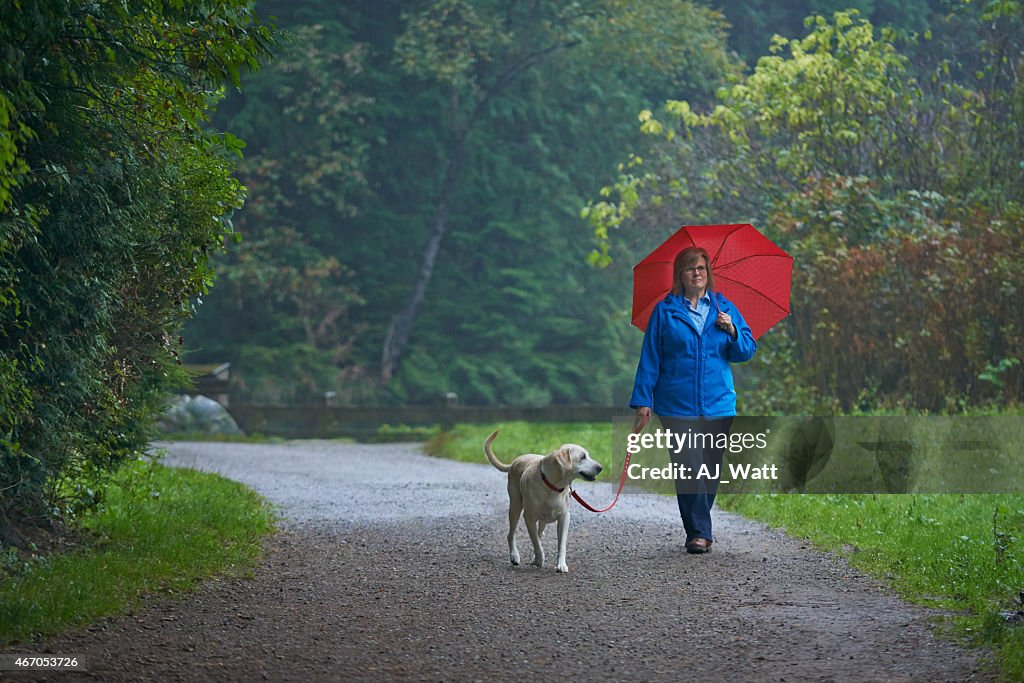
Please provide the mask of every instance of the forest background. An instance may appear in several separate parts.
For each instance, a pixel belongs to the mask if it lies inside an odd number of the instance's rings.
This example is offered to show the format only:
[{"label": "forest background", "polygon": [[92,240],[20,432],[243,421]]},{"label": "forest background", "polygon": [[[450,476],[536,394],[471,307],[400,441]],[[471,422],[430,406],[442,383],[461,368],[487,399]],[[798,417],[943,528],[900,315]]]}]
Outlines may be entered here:
[{"label": "forest background", "polygon": [[232,362],[234,401],[287,403],[322,401],[327,391],[352,404],[436,403],[453,391],[463,404],[626,404],[641,334],[629,326],[630,266],[682,224],[751,222],[795,255],[793,314],[765,336],[755,360],[739,369],[740,412],[807,414],[876,410],[956,412],[1018,404],[1022,396],[1022,254],[1024,6],[1011,0],[947,0],[772,2],[423,0],[419,2],[240,2],[1,0],[0,10],[0,384],[0,541],[24,519],[45,519],[97,501],[91,478],[146,449],[169,390],[184,381],[179,362]]},{"label": "forest background", "polygon": [[887,408],[947,411],[990,402],[1018,402],[1022,394],[1021,224],[1023,95],[1021,3],[859,1],[773,2],[567,2],[285,3],[267,0],[256,7],[293,35],[274,62],[223,103],[214,122],[247,142],[239,173],[250,199],[234,220],[242,241],[214,260],[218,282],[185,334],[193,362],[231,361],[239,400],[279,403],[316,401],[329,391],[348,404],[435,403],[452,391],[466,404],[626,403],[641,334],[629,326],[631,265],[682,224],[752,222],[796,257],[792,316],[765,337],[757,359],[740,370],[741,410],[749,414],[827,412]]}]

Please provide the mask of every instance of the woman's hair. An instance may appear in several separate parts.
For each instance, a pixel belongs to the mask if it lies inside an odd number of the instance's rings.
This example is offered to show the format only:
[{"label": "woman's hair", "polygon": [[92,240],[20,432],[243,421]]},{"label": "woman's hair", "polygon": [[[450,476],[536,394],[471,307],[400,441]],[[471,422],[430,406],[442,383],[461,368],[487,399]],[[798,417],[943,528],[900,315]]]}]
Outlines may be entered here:
[{"label": "woman's hair", "polygon": [[673,280],[672,293],[678,296],[682,295],[684,291],[683,280],[685,269],[698,264],[702,257],[707,268],[706,279],[706,290],[710,292],[714,290],[714,282],[712,273],[711,260],[707,251],[700,247],[692,246],[684,249],[676,255],[673,265]]}]

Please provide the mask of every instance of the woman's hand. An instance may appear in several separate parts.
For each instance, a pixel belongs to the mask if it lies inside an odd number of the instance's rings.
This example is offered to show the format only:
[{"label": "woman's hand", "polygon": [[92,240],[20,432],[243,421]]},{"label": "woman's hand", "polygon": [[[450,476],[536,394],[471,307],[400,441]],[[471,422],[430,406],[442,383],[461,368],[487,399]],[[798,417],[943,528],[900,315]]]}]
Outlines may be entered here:
[{"label": "woman's hand", "polygon": [[730,315],[721,311],[716,320],[716,325],[721,329],[725,331],[733,338],[737,338],[737,332]]},{"label": "woman's hand", "polygon": [[651,417],[652,412],[650,407],[643,406],[636,409],[636,417],[633,429],[633,433],[638,433],[642,431]]}]

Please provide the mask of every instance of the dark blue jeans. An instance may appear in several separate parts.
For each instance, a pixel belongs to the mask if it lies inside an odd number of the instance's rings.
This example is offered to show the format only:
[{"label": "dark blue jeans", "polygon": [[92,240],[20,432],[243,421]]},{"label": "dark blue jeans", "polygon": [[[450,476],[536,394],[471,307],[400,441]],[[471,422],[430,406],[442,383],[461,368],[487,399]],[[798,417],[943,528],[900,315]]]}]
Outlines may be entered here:
[{"label": "dark blue jeans", "polygon": [[720,444],[727,438],[734,418],[686,418],[659,416],[662,426],[677,437],[682,437],[682,444],[674,437],[669,452],[670,459],[687,478],[676,477],[675,482],[678,506],[686,533],[686,542],[698,537],[713,541],[711,511],[717,492],[724,451]]}]

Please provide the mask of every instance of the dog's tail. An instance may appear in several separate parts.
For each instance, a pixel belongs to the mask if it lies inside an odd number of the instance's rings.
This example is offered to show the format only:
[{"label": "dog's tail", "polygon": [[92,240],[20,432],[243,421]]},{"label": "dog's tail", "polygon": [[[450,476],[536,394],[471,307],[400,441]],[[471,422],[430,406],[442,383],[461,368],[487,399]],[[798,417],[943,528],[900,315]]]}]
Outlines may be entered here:
[{"label": "dog's tail", "polygon": [[494,467],[503,472],[508,472],[512,467],[499,461],[491,449],[491,444],[497,436],[499,430],[495,430],[485,441],[484,446],[484,452],[488,460]]}]

